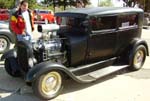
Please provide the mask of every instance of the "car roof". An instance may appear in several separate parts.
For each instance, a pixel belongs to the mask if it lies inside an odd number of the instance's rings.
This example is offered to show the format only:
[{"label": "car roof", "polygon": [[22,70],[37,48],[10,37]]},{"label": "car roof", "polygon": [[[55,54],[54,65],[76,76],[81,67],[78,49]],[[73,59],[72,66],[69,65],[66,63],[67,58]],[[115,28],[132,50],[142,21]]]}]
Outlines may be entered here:
[{"label": "car roof", "polygon": [[[89,8],[78,8],[70,10],[62,11],[64,12],[59,12],[54,15],[59,16],[69,16],[71,14],[72,15],[73,13],[73,16],[80,16],[78,17],[83,16],[81,17],[85,16],[98,15],[107,15],[114,14],[127,13],[125,12],[129,13],[138,12],[140,13],[141,12],[142,14],[143,10],[139,8],[122,7],[91,7]],[[77,14],[79,15],[76,15]]]}]

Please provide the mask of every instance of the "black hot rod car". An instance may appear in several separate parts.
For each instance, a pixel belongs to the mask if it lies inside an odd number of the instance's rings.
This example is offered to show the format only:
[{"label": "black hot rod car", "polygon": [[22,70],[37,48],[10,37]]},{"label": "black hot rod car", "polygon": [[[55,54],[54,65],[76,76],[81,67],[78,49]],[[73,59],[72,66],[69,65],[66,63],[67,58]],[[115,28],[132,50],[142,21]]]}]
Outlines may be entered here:
[{"label": "black hot rod car", "polygon": [[[127,67],[132,70],[139,70],[142,66],[146,58],[149,54],[148,50],[148,46],[146,42],[140,38],[141,36],[143,16],[143,10],[136,8],[97,8],[79,8],[63,12],[59,12],[55,14],[57,20],[57,24],[61,27],[57,31],[53,30],[48,30],[49,32],[47,34],[43,33],[42,37],[36,41],[31,43],[26,41],[21,41],[17,42],[15,48],[3,54],[2,59],[3,61],[5,58],[5,68],[9,75],[14,76],[14,77],[23,76],[27,84],[32,84],[33,92],[39,97],[43,99],[50,99],[55,97],[59,95],[64,83],[65,78],[71,78],[76,81],[82,83],[86,83],[94,81],[101,77],[102,77],[113,72]],[[39,32],[45,32],[47,28],[43,28],[39,24],[38,29]]]}]

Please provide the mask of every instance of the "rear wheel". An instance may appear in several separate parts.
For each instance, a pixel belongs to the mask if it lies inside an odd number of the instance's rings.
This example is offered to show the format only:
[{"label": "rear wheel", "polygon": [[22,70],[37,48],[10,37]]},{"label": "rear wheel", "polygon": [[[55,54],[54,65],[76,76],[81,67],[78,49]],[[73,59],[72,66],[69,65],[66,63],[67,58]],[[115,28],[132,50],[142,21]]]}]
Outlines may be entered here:
[{"label": "rear wheel", "polygon": [[132,55],[131,53],[131,61],[129,69],[133,70],[137,70],[141,69],[145,61],[146,57],[146,50],[145,46],[141,45],[139,45],[134,51]]},{"label": "rear wheel", "polygon": [[57,71],[50,71],[50,72],[40,75],[40,77],[39,77],[33,81],[33,85],[32,85],[34,93],[39,97],[42,99],[47,100],[51,99],[59,95],[63,87],[63,85],[62,78],[63,78],[61,73]]},{"label": "rear wheel", "polygon": [[11,57],[12,58],[6,58],[4,65],[5,65],[5,69],[8,74],[13,77],[19,77],[20,75],[20,71],[19,71],[17,63],[15,58]]}]

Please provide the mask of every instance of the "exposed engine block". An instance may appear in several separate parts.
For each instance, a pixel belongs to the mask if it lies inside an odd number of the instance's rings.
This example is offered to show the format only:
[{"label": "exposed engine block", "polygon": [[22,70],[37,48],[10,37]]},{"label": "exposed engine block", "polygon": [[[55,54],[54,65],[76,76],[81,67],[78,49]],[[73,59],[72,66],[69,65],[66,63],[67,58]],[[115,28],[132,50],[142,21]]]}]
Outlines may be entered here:
[{"label": "exposed engine block", "polygon": [[[65,55],[64,54],[61,50],[62,48],[62,44],[61,39],[56,36],[53,35],[53,36],[47,34],[46,35],[42,35],[42,37],[40,39],[33,43],[33,47],[35,55],[36,59],[37,57],[38,62],[46,61],[48,60],[52,60],[58,62],[58,61],[61,62],[61,60],[62,62],[61,57]],[[51,36],[51,38],[49,37]]]}]

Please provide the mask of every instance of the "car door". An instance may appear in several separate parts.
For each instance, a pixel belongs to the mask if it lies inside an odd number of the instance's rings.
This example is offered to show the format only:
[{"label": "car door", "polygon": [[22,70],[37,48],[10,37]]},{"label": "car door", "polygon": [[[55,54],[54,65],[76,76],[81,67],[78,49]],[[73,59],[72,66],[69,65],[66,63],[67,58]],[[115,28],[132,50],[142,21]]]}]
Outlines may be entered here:
[{"label": "car door", "polygon": [[125,13],[118,16],[118,25],[117,23],[118,27],[118,42],[117,46],[118,54],[119,54],[127,48],[133,39],[138,37],[141,36],[141,31],[142,31],[139,26],[138,23],[139,22],[141,22],[141,20],[138,20],[138,15],[135,13]]},{"label": "car door", "polygon": [[114,56],[115,52],[116,43],[117,39],[115,38],[117,38],[116,27],[116,18],[118,17],[114,16],[113,16],[97,17],[99,16],[95,17],[91,17],[90,20],[91,28],[91,32],[89,36],[89,40],[88,57],[88,62],[94,62],[102,60],[107,59]]}]

